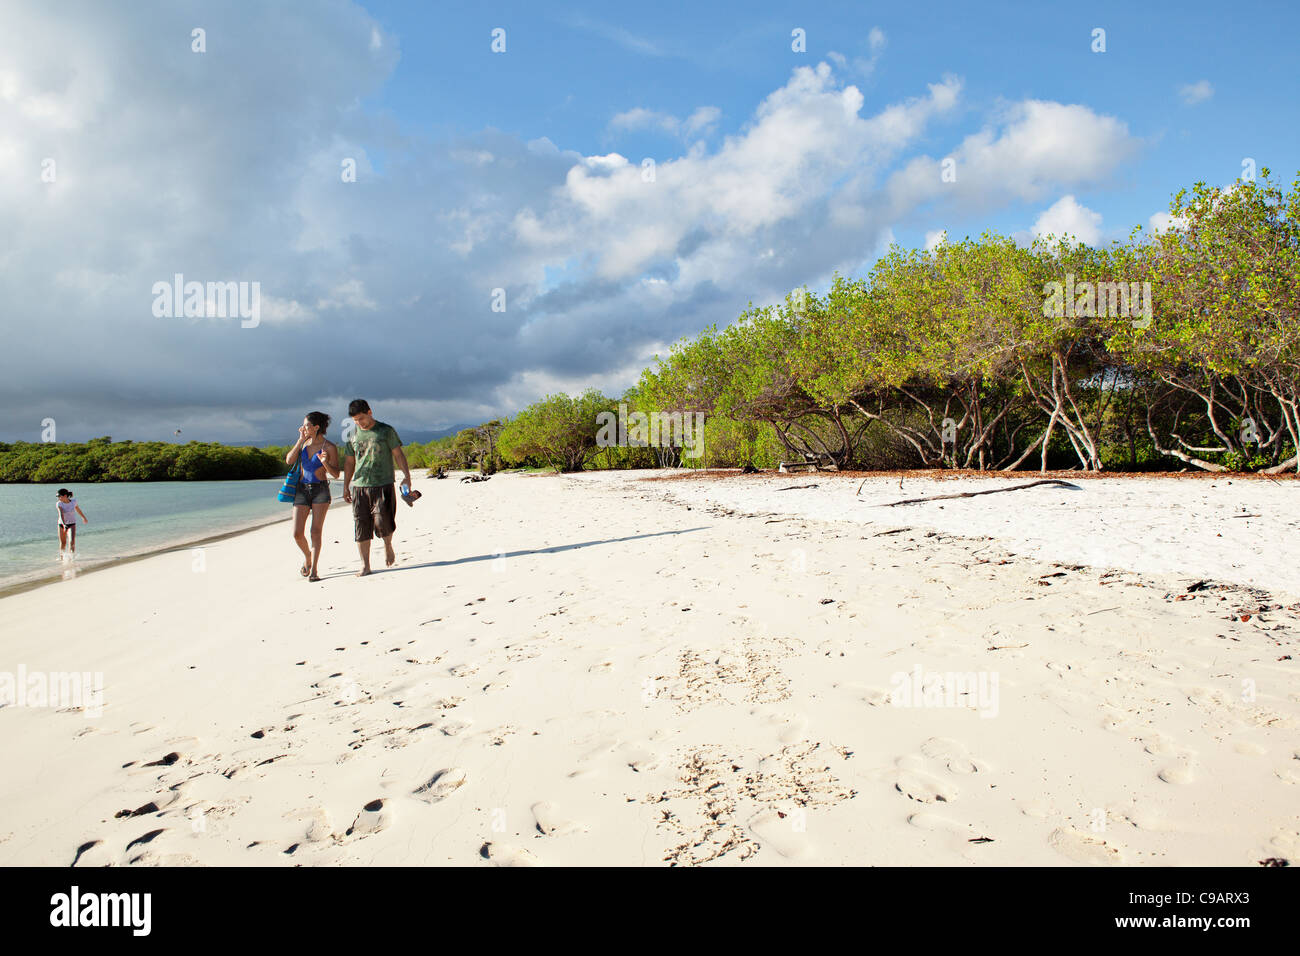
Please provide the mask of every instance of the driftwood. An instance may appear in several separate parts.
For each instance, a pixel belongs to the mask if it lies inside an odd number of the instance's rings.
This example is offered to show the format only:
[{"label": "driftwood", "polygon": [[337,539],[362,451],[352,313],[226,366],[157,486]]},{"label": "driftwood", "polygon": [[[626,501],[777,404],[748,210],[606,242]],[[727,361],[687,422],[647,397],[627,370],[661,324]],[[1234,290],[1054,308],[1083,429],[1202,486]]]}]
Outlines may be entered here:
[{"label": "driftwood", "polygon": [[459,480],[463,483],[473,483],[486,481],[490,480],[490,476],[480,475],[474,474],[476,475],[468,475],[464,476]]},{"label": "driftwood", "polygon": [[793,473],[801,469],[806,469],[810,471],[838,471],[839,469],[832,456],[824,453],[804,453],[802,461],[779,462],[778,473]]},{"label": "driftwood", "polygon": [[1074,490],[1079,490],[1079,486],[1059,479],[1045,479],[1002,488],[998,488],[979,491],[941,495],[910,499],[879,505],[883,507],[891,507],[932,501],[974,497],[982,495],[1025,489],[1045,485],[1053,485]]}]

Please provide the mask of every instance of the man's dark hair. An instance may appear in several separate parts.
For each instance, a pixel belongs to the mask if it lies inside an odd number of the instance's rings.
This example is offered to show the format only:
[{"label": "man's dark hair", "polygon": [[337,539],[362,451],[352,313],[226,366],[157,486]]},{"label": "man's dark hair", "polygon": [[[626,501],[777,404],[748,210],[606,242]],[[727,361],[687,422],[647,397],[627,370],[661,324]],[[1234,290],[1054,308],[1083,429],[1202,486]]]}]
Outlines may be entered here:
[{"label": "man's dark hair", "polygon": [[320,411],[312,411],[305,416],[307,421],[311,424],[317,426],[321,435],[325,435],[331,420],[330,416]]},{"label": "man's dark hair", "polygon": [[353,399],[348,406],[348,415],[353,416],[358,414],[370,412],[370,407],[367,401],[363,399]]}]

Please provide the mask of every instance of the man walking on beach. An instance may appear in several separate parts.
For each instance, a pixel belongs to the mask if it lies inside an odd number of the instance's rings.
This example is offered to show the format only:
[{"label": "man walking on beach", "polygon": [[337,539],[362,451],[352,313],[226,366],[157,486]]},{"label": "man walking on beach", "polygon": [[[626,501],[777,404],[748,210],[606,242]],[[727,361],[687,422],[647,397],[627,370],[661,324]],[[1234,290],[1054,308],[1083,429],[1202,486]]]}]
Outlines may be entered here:
[{"label": "man walking on beach", "polygon": [[357,577],[371,574],[370,551],[372,538],[378,536],[384,540],[386,565],[392,567],[396,558],[391,539],[395,529],[396,501],[394,463],[402,470],[407,488],[412,484],[410,468],[396,431],[390,425],[374,420],[367,402],[361,398],[350,402],[348,413],[357,426],[354,434],[344,447],[343,500],[352,504],[355,536],[363,566]]}]

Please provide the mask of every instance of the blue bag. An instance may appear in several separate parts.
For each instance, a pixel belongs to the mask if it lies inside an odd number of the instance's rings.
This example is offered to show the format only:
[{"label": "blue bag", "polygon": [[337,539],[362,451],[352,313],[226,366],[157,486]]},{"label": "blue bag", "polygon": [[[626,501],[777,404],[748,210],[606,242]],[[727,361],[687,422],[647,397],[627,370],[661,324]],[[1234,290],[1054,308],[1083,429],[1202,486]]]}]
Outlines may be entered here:
[{"label": "blue bag", "polygon": [[295,463],[290,469],[285,478],[282,486],[278,494],[278,501],[291,504],[295,499],[301,479],[301,463]]}]

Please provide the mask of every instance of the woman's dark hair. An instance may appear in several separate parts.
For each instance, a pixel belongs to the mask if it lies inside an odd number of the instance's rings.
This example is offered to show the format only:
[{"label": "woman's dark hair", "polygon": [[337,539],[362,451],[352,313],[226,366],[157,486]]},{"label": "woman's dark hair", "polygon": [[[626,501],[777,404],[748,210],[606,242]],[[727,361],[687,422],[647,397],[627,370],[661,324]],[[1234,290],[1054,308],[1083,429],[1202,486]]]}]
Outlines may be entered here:
[{"label": "woman's dark hair", "polygon": [[320,411],[312,411],[306,415],[306,419],[309,423],[318,427],[321,435],[324,435],[331,421],[330,416]]},{"label": "woman's dark hair", "polygon": [[355,399],[350,402],[348,409],[349,416],[353,416],[358,414],[371,412],[367,401],[363,399]]},{"label": "woman's dark hair", "polygon": [[65,488],[61,488],[57,491],[56,496],[71,496],[72,492]]}]

